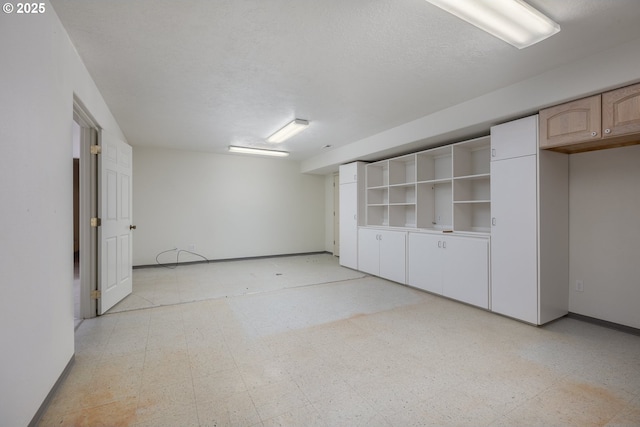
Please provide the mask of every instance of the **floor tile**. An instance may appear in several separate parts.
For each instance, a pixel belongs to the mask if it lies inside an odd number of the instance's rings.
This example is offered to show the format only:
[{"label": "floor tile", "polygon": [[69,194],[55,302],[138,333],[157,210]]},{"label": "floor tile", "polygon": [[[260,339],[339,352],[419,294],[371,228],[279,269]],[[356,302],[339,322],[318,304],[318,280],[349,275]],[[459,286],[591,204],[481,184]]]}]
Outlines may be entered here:
[{"label": "floor tile", "polygon": [[[44,414],[39,425],[206,426],[329,426],[556,425],[561,426],[640,425],[640,337],[566,317],[543,327],[534,327],[456,302],[340,267],[333,256],[318,255],[179,266],[174,270],[160,268],[134,270],[134,294],[144,302],[129,298],[105,316],[86,320],[77,328],[75,361]],[[178,304],[185,296],[199,300],[190,303]]]}]

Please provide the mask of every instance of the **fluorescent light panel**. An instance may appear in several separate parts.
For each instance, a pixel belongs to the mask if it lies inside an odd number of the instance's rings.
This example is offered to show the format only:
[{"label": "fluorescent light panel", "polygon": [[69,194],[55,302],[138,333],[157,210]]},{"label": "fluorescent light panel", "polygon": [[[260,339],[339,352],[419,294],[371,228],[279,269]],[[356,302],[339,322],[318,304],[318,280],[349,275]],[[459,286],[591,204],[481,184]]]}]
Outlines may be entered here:
[{"label": "fluorescent light panel", "polygon": [[309,124],[308,120],[296,119],[279,130],[270,136],[268,137],[267,141],[273,143],[279,143],[284,141],[292,137],[300,132],[306,128]]},{"label": "fluorescent light panel", "polygon": [[520,49],[533,45],[559,32],[560,26],[537,10],[521,0],[425,0]]},{"label": "fluorescent light panel", "polygon": [[280,157],[284,157],[289,156],[289,152],[283,151],[270,150],[253,148],[236,146],[229,146],[229,151],[231,152],[245,154],[251,154],[269,156]]}]

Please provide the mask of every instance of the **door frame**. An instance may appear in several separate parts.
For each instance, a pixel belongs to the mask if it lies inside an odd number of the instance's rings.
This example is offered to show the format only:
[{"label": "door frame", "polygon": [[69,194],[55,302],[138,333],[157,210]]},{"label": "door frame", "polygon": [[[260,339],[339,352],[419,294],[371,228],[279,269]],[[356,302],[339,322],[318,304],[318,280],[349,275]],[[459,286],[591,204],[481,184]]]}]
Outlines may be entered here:
[{"label": "door frame", "polygon": [[339,173],[334,173],[333,176],[333,255],[339,258],[340,254],[340,228],[339,213],[340,209],[339,198],[340,184],[339,177]]},{"label": "door frame", "polygon": [[80,183],[79,194],[79,220],[80,260],[80,319],[97,317],[97,302],[92,297],[93,290],[97,290],[98,254],[98,242],[97,229],[90,225],[91,217],[97,217],[98,199],[98,172],[97,157],[91,154],[91,145],[98,145],[98,131],[99,127],[82,102],[74,94],[73,103],[73,119],[80,127],[80,162],[79,179]]}]

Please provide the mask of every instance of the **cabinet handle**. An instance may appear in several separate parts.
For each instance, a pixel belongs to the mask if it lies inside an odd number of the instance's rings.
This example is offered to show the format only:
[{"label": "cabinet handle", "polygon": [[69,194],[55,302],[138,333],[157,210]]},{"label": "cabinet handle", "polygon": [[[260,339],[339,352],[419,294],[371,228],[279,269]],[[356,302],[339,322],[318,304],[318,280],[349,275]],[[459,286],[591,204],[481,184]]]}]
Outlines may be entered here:
[{"label": "cabinet handle", "polygon": [[354,176],[353,180],[356,181],[357,181],[357,176],[355,173]]},{"label": "cabinet handle", "polygon": [[354,214],[353,219],[356,220],[357,220],[357,215]]},{"label": "cabinet handle", "polygon": [[438,241],[438,248],[441,248],[442,246],[442,242],[440,241]]},{"label": "cabinet handle", "polygon": [[496,219],[497,218],[493,217],[491,222],[494,227],[496,224]]},{"label": "cabinet handle", "polygon": [[446,249],[446,241],[443,241],[442,246],[443,249]]},{"label": "cabinet handle", "polygon": [[592,138],[593,137],[597,136],[598,133],[596,131],[592,131],[591,134]]},{"label": "cabinet handle", "polygon": [[491,151],[491,155],[492,157],[496,157],[496,149],[492,149]]},{"label": "cabinet handle", "polygon": [[379,240],[382,241],[382,235],[379,235]]},{"label": "cabinet handle", "polygon": [[610,134],[611,133],[611,129],[605,129],[605,134]]}]

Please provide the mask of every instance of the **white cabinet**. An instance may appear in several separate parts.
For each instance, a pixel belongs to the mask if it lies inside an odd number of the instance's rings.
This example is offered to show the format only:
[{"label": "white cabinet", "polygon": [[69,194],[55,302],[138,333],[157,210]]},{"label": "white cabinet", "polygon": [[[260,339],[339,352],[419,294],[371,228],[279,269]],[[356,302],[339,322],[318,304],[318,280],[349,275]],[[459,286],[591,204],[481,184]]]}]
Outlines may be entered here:
[{"label": "white cabinet", "polygon": [[442,295],[443,291],[443,280],[442,259],[443,255],[442,246],[442,236],[434,234],[409,233],[408,246],[408,285],[415,287],[434,293]]},{"label": "white cabinet", "polygon": [[339,222],[340,230],[339,234],[340,246],[340,265],[358,270],[358,225],[363,217],[364,203],[364,181],[363,177],[364,173],[364,163],[360,162],[356,162],[340,166],[339,175],[340,188],[339,189]]},{"label": "white cabinet", "polygon": [[441,295],[487,309],[489,305],[489,244],[487,238],[460,236],[451,236],[423,233],[409,233],[408,252],[408,284]]},{"label": "white cabinet", "polygon": [[538,122],[538,115],[528,117],[496,126],[491,128],[491,161],[495,161],[529,155],[536,155],[538,151],[538,134],[537,130]]},{"label": "white cabinet", "polygon": [[358,264],[359,270],[394,281],[401,283],[406,283],[406,232],[365,228],[361,227],[358,232]]},{"label": "white cabinet", "polygon": [[567,314],[569,286],[568,279],[568,158],[566,154],[536,150],[531,154],[532,141],[537,142],[538,123],[537,116],[533,116],[493,127],[491,131],[492,151],[491,174],[491,310],[495,312],[535,324],[543,324]]},{"label": "white cabinet", "polygon": [[342,165],[339,168],[339,181],[340,185],[351,183],[357,183],[358,181],[363,179],[363,174],[364,162],[353,162],[348,164]]},{"label": "white cabinet", "polygon": [[492,204],[493,228],[491,236],[492,284],[492,311],[532,323],[537,324],[537,284],[538,280],[537,269],[537,190],[536,155],[531,155],[492,163]]}]

